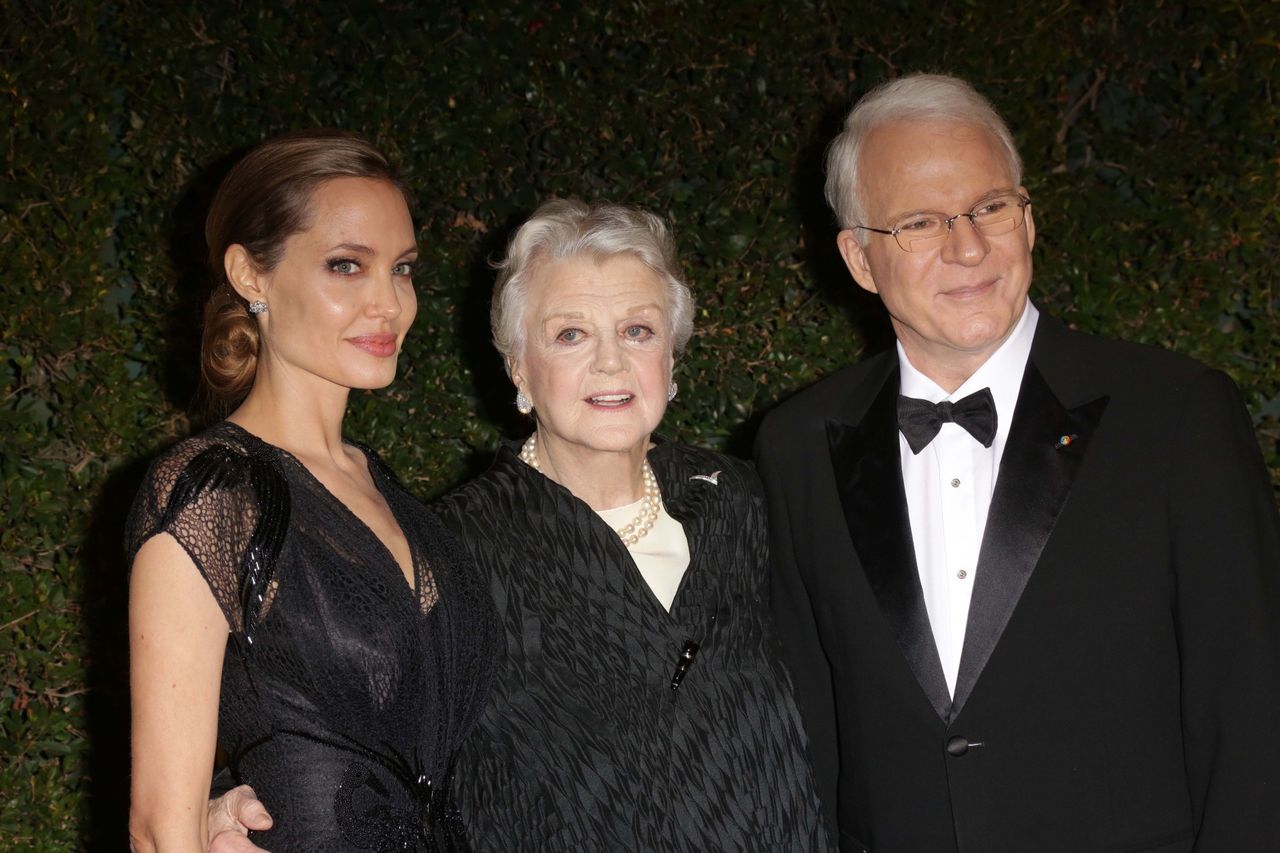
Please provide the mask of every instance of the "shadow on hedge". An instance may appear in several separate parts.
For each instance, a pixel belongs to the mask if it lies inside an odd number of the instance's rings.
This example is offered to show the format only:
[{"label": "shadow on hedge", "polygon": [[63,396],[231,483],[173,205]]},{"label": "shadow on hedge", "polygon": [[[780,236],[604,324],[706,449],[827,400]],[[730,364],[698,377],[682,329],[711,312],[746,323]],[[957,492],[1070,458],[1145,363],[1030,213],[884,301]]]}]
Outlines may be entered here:
[{"label": "shadow on hedge", "polygon": [[[467,272],[467,287],[462,299],[454,329],[455,341],[460,359],[470,373],[476,416],[494,427],[506,438],[523,438],[533,430],[532,417],[518,414],[514,406],[515,388],[507,374],[501,357],[493,345],[490,320],[490,307],[497,274],[492,264],[503,257],[511,237],[534,211],[530,210],[510,216],[501,227],[492,229],[477,241],[470,254]],[[476,448],[466,458],[466,477],[455,486],[484,472],[492,464],[495,448]]]},{"label": "shadow on hedge", "polygon": [[822,298],[838,309],[854,328],[862,345],[860,350],[849,352],[846,360],[849,364],[894,345],[894,336],[881,300],[875,295],[864,290],[853,281],[837,248],[836,237],[840,229],[824,195],[826,148],[842,128],[851,103],[842,101],[830,104],[818,115],[804,145],[798,154],[792,182],[792,197],[802,222],[808,271]]},{"label": "shadow on hedge", "polygon": [[88,651],[86,663],[87,787],[86,822],[82,825],[81,850],[126,850],[130,768],[130,732],[128,674],[128,568],[122,544],[129,509],[148,468],[149,459],[134,460],[111,475],[99,493],[87,523],[80,563],[82,582],[81,620]]},{"label": "shadow on hedge", "polygon": [[[841,130],[851,102],[842,100],[830,104],[817,116],[797,154],[791,184],[791,196],[802,226],[807,274],[820,297],[838,310],[854,330],[861,347],[849,351],[843,361],[848,365],[893,346],[895,338],[882,302],[877,296],[864,290],[853,281],[837,248],[836,239],[840,229],[824,196],[826,148]],[[769,411],[801,388],[795,388],[755,409],[748,418],[731,430],[725,444],[726,451],[741,458],[751,459],[755,436],[764,417]]]},{"label": "shadow on hedge", "polygon": [[253,146],[249,145],[235,150],[203,168],[189,180],[171,207],[173,212],[168,223],[169,236],[168,251],[173,277],[173,301],[164,318],[166,330],[166,351],[161,367],[162,386],[171,405],[193,415],[193,433],[226,415],[209,396],[200,380],[200,354],[203,308],[209,296],[211,280],[204,226],[214,195],[229,171]]}]

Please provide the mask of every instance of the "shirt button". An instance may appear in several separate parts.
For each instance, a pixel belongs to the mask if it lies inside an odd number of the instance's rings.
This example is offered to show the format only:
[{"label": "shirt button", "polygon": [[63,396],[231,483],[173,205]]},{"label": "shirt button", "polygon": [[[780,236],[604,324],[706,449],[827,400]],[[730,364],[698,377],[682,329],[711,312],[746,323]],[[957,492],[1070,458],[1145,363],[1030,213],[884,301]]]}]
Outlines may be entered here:
[{"label": "shirt button", "polygon": [[957,572],[957,577],[962,580],[967,579],[967,571],[962,569]]},{"label": "shirt button", "polygon": [[954,478],[950,481],[950,485],[954,488],[958,488],[961,483],[960,479]]}]

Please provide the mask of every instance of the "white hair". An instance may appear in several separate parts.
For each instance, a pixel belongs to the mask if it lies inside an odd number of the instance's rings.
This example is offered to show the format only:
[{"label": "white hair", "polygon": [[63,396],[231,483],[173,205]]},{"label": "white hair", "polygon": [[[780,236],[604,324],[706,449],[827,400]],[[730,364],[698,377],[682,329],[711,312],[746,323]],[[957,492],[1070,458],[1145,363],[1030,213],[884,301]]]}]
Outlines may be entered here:
[{"label": "white hair", "polygon": [[[1022,163],[1008,126],[990,103],[967,82],[955,77],[932,74],[912,74],[877,86],[859,100],[846,118],[842,132],[833,140],[827,151],[825,195],[842,229],[867,224],[858,181],[858,162],[863,144],[872,130],[894,121],[944,121],[975,124],[989,132],[1000,144],[1005,154],[1013,186],[1021,185]],[[865,232],[858,231],[859,240],[867,239]]]},{"label": "white hair", "polygon": [[542,263],[584,256],[600,261],[619,255],[632,255],[654,272],[665,284],[674,353],[682,351],[692,334],[694,307],[691,291],[680,275],[674,242],[662,220],[651,213],[625,206],[609,204],[588,204],[575,200],[553,200],[542,204],[512,237],[505,258],[497,264],[498,274],[491,306],[491,325],[494,343],[509,371],[511,362],[525,346],[524,314],[529,281]]}]

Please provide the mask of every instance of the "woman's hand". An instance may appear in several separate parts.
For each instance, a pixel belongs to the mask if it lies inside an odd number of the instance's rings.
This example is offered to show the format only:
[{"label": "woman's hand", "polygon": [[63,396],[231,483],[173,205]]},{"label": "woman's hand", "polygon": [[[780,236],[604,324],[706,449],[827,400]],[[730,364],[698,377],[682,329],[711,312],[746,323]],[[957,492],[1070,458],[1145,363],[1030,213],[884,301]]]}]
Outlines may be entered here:
[{"label": "woman's hand", "polygon": [[209,802],[208,817],[209,853],[267,853],[263,849],[256,846],[247,837],[249,830],[265,830],[271,827],[273,820],[250,786],[242,785],[232,789],[222,796]]}]

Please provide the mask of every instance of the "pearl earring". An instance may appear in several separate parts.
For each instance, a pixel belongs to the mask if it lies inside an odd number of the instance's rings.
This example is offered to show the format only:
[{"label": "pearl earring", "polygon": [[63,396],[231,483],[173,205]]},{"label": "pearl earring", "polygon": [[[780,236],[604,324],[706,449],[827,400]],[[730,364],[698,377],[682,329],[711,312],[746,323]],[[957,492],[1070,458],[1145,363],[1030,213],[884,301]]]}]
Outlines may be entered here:
[{"label": "pearl earring", "polygon": [[522,391],[518,391],[515,400],[515,405],[519,413],[526,415],[530,414],[533,408],[533,403]]}]

